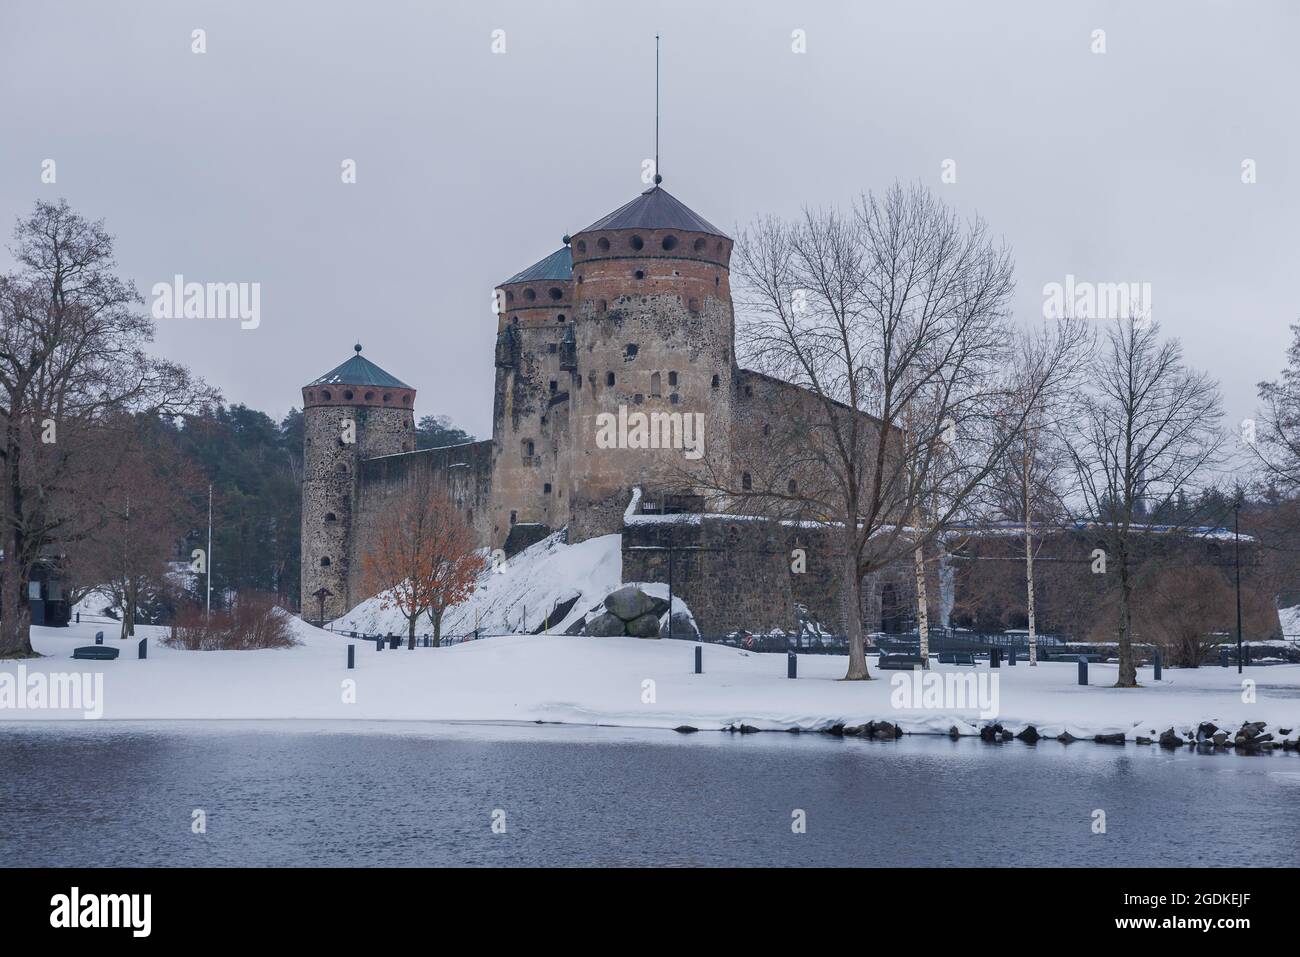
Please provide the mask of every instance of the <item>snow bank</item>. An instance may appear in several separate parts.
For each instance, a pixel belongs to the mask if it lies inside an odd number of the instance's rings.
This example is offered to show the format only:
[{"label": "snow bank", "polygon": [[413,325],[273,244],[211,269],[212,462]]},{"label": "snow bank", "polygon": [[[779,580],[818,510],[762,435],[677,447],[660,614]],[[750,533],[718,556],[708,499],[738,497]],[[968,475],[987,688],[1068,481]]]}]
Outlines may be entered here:
[{"label": "snow bank", "polygon": [[[621,536],[614,534],[593,538],[574,545],[563,544],[559,532],[527,548],[496,569],[489,568],[480,577],[473,593],[467,600],[447,610],[441,631],[445,635],[463,635],[473,632],[477,626],[481,634],[527,634],[538,631],[560,632],[621,584]],[[380,598],[370,598],[331,624],[334,632],[349,631],[370,634],[405,634],[408,626],[397,608],[382,609]],[[417,634],[432,633],[432,627],[426,618],[417,624]],[[571,602],[570,609],[556,620],[555,609]]]},{"label": "snow bank", "polygon": [[[94,625],[33,629],[35,646],[46,658],[0,663],[0,672],[89,672],[103,674],[105,719],[294,719],[558,722],[652,728],[688,725],[705,730],[745,724],[764,730],[815,730],[887,719],[907,732],[975,734],[993,719],[1015,732],[1032,723],[1043,736],[1122,734],[1128,739],[1159,736],[1166,728],[1192,733],[1203,720],[1231,730],[1253,720],[1300,738],[1300,664],[1247,669],[1256,699],[1248,704],[1235,668],[1165,669],[1163,682],[1154,683],[1149,669],[1140,670],[1140,689],[1115,689],[1116,666],[1092,664],[1090,687],[1076,685],[1076,664],[1050,662],[997,669],[936,665],[933,673],[997,678],[996,718],[982,717],[976,707],[901,707],[894,689],[910,672],[877,672],[875,682],[842,682],[847,663],[843,656],[800,656],[797,680],[786,679],[786,656],[704,644],[704,674],[693,675],[694,641],[505,635],[448,647],[375,651],[373,643],[339,637],[297,621],[294,634],[304,643],[288,650],[193,652],[168,649],[151,640],[147,661],[135,658],[135,642],[105,641],[124,650],[113,662],[71,661],[73,648],[93,641]],[[0,708],[0,721],[79,718],[67,712]],[[346,645],[356,644],[356,669],[346,670]],[[139,633],[156,638],[164,629],[145,626]]]}]

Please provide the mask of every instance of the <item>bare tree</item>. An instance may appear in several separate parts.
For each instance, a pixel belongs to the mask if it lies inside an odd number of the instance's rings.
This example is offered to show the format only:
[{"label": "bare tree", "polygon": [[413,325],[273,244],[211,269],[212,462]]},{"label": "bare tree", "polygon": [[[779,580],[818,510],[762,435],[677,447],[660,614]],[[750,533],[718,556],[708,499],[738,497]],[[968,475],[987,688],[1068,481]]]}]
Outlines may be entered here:
[{"label": "bare tree", "polygon": [[103,522],[78,491],[92,459],[84,450],[105,445],[97,437],[120,413],[178,414],[195,410],[216,396],[182,367],[150,356],[143,349],[153,336],[153,322],[135,308],[142,300],[131,283],[114,275],[113,242],[101,223],[88,221],[61,203],[37,202],[31,215],[17,224],[12,252],[20,268],[0,278],[0,523],[0,658],[32,656],[27,590],[33,564],[52,549],[94,532]]},{"label": "bare tree", "polygon": [[[1088,326],[1068,318],[1055,327],[1020,332],[1011,359],[1011,399],[1004,418],[995,425],[1007,442],[1006,453],[989,476],[993,516],[1022,524],[1024,536],[1026,608],[1029,665],[1037,666],[1036,602],[1034,564],[1036,553],[1034,522],[1057,520],[1066,514],[1065,499],[1069,458],[1058,437],[1073,408],[1079,376],[1072,374],[1088,357],[1094,338]],[[1065,374],[1051,380],[1048,388],[1038,388],[1044,367],[1062,347],[1069,359]]]},{"label": "bare tree", "polygon": [[1266,478],[1280,484],[1292,494],[1300,490],[1300,322],[1291,326],[1293,340],[1287,351],[1287,365],[1280,380],[1258,383],[1258,394],[1264,405],[1260,423],[1242,422],[1242,439],[1252,452]]},{"label": "bare tree", "polygon": [[363,580],[368,593],[380,595],[381,608],[396,608],[407,621],[408,648],[415,649],[415,626],[421,616],[427,614],[435,629],[434,645],[440,645],[442,617],[448,607],[468,598],[485,563],[475,546],[473,529],[462,512],[434,483],[428,473],[420,473],[402,489],[380,519],[362,559]]},{"label": "bare tree", "polygon": [[1219,424],[1222,415],[1216,383],[1206,375],[1183,365],[1181,344],[1174,338],[1161,343],[1157,322],[1130,316],[1110,326],[1089,369],[1089,383],[1065,432],[1065,443],[1076,475],[1083,517],[1094,520],[1106,546],[1103,559],[1119,569],[1119,687],[1137,687],[1136,668],[1132,647],[1135,535],[1154,532],[1147,525],[1169,524],[1162,532],[1173,532],[1187,523],[1187,515],[1173,509],[1201,474],[1215,464],[1223,439]]},{"label": "bare tree", "polygon": [[[992,242],[982,221],[964,224],[926,189],[894,186],[883,197],[863,196],[849,214],[807,211],[797,223],[763,219],[739,238],[733,268],[740,281],[738,345],[758,370],[793,385],[775,429],[736,453],[747,464],[742,475],[711,474],[707,482],[737,509],[778,518],[796,517],[821,524],[839,538],[838,561],[851,612],[846,616],[850,649],[847,679],[868,679],[861,612],[862,578],[925,547],[966,513],[970,498],[1005,451],[1009,439],[993,425],[1006,422],[1011,385],[1005,372],[1011,340],[1007,309],[1013,286],[1010,253]],[[1063,374],[1063,346],[1036,373],[1031,398]]]}]

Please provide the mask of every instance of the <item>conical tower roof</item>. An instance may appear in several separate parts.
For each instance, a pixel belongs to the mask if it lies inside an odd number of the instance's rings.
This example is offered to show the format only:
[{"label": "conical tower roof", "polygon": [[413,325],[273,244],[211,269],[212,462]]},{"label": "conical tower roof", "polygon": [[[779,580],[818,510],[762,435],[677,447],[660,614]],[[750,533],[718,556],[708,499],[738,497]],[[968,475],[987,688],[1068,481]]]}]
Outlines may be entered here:
[{"label": "conical tower roof", "polygon": [[354,346],[355,354],[343,363],[307,385],[345,385],[408,389],[412,387],[393,376],[361,355],[362,345]]},{"label": "conical tower roof", "polygon": [[709,234],[727,238],[726,234],[708,222],[657,184],[628,203],[597,221],[581,232],[620,229],[672,229]]},{"label": "conical tower roof", "polygon": [[506,280],[501,285],[524,282],[553,281],[569,281],[572,277],[572,256],[570,248],[566,245],[543,259]]}]

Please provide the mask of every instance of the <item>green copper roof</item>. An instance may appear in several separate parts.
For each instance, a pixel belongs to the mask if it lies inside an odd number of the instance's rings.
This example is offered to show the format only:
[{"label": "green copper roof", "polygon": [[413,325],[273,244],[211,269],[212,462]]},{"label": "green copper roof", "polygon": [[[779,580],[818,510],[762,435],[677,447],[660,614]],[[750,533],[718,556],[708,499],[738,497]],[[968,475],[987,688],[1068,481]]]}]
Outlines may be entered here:
[{"label": "green copper roof", "polygon": [[725,234],[697,214],[659,186],[655,186],[641,193],[638,197],[589,226],[583,232],[618,229],[673,229],[705,233],[727,238]]},{"label": "green copper roof", "polygon": [[534,281],[569,281],[572,276],[572,255],[569,247],[565,246],[538,262],[508,279],[501,285]]},{"label": "green copper roof", "polygon": [[413,388],[360,355],[362,347],[358,344],[355,348],[356,354],[346,361],[309,384],[309,386],[324,385],[345,385],[408,389]]}]

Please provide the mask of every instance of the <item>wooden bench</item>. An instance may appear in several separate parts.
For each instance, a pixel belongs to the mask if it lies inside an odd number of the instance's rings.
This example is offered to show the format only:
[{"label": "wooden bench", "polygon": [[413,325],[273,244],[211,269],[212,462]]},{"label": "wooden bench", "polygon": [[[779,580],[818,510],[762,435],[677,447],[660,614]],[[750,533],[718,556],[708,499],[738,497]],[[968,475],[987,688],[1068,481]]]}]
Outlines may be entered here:
[{"label": "wooden bench", "polygon": [[99,645],[76,647],[72,657],[76,659],[105,660],[115,660],[119,654],[119,649],[115,647]]},{"label": "wooden bench", "polygon": [[915,667],[923,667],[923,661],[919,655],[903,654],[881,654],[879,659],[878,668],[882,670],[911,670]]},{"label": "wooden bench", "polygon": [[976,664],[974,653],[969,651],[948,651],[939,653],[939,662],[943,663],[959,665],[963,664],[972,666]]}]

